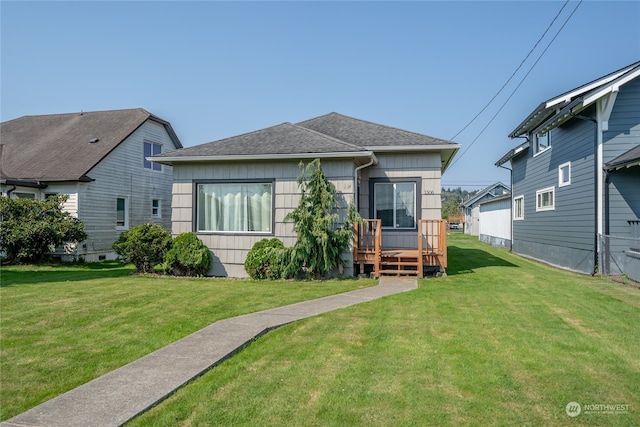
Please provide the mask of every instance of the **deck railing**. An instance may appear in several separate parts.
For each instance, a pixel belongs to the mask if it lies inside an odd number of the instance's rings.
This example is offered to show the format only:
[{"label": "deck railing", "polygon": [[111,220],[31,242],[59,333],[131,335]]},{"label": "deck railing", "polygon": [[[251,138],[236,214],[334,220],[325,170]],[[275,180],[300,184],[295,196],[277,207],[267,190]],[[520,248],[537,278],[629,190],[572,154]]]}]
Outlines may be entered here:
[{"label": "deck railing", "polygon": [[[401,258],[406,260],[407,264],[412,264],[415,272],[421,278],[424,266],[434,266],[444,269],[447,265],[446,234],[446,222],[442,220],[419,220],[417,228],[417,243],[415,248],[401,248],[403,254]],[[381,264],[384,256],[390,256],[389,252],[397,252],[398,248],[382,248],[382,232],[381,219],[369,219],[355,226],[354,249],[354,262],[360,266],[360,273],[364,273],[364,265],[372,265],[375,278],[381,274]],[[398,265],[398,270],[405,271],[402,267]]]}]

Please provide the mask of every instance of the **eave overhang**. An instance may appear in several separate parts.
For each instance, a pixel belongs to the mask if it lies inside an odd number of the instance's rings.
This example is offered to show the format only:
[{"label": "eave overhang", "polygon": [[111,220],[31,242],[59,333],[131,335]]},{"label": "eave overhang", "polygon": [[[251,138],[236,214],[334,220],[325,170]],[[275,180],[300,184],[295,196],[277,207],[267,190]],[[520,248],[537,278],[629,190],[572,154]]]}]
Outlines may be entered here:
[{"label": "eave overhang", "polygon": [[494,164],[497,166],[501,166],[529,148],[530,147],[530,143],[531,142],[527,141],[526,142],[510,150],[499,160]]},{"label": "eave overhang", "polygon": [[376,158],[372,151],[359,151],[355,152],[312,153],[263,154],[259,155],[232,155],[210,156],[185,156],[147,157],[146,160],[167,165],[173,165],[179,163],[212,163],[221,162],[262,161],[293,160],[315,159],[317,158],[342,159],[347,158],[372,160]]}]

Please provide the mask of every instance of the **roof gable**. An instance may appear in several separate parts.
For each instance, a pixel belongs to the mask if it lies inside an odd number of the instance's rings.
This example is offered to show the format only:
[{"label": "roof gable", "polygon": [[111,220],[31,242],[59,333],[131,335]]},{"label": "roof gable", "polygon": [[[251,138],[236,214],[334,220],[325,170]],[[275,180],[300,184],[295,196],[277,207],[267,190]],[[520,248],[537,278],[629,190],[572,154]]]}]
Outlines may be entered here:
[{"label": "roof gable", "polygon": [[548,124],[547,128],[555,127],[567,120],[574,114],[584,109],[602,97],[609,93],[618,91],[619,87],[640,76],[640,61],[588,83],[543,102],[521,123],[508,135],[511,139],[530,132],[544,125]]},{"label": "roof gable", "polygon": [[86,180],[86,174],[106,156],[146,121],[151,119],[165,126],[177,147],[182,146],[168,123],[154,116],[145,110],[140,108],[134,109],[32,116],[27,116],[1,123],[0,134],[2,145],[2,166],[1,170],[3,178],[47,181],[65,181]]},{"label": "roof gable", "polygon": [[471,207],[478,202],[483,200],[487,196],[492,199],[496,197],[501,196],[505,194],[510,193],[509,187],[500,182],[498,182],[481,190],[473,196],[466,200],[461,205],[465,207]]}]

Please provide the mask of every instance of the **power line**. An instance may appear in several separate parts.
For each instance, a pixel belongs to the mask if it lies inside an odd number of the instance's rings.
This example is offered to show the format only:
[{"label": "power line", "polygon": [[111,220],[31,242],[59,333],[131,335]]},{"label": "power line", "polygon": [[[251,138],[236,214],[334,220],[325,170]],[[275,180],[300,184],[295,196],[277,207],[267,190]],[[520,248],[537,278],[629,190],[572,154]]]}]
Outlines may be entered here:
[{"label": "power line", "polygon": [[[537,59],[532,65],[529,70],[514,89],[509,96],[476,137],[465,149],[460,155],[456,157],[450,167],[454,166],[461,157],[468,151],[495,119],[512,97],[535,67],[566,25],[571,18],[575,13],[583,0],[580,0],[576,6],[568,17],[542,52]],[[554,20],[555,20],[569,0],[567,0]]]},{"label": "power line", "polygon": [[477,114],[459,131],[449,140],[453,140],[471,125],[489,106],[497,97],[504,89],[517,73],[521,68],[526,61],[537,47],[546,35],[553,25],[570,0],[566,0],[556,15],[543,33],[518,66],[507,80],[501,87],[497,92]]}]

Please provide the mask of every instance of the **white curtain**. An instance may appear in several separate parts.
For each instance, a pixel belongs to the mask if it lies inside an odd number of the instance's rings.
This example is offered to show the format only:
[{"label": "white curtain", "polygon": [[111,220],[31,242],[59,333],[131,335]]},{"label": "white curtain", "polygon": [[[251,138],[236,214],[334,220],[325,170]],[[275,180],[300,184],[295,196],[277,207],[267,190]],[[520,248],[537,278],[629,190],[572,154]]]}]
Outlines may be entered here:
[{"label": "white curtain", "polygon": [[225,184],[200,184],[198,195],[198,231],[259,232],[266,232],[271,231],[272,212],[272,195],[271,184],[259,183]]}]

